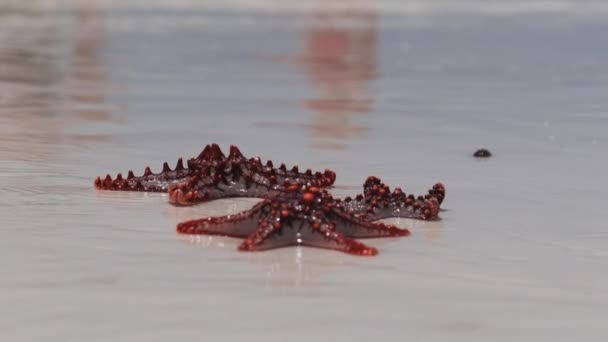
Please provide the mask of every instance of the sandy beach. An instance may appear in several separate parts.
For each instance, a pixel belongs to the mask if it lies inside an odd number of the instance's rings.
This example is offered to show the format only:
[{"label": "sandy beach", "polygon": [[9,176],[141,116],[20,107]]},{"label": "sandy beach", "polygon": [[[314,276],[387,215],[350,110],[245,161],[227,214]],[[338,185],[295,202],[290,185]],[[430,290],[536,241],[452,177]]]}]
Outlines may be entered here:
[{"label": "sandy beach", "polygon": [[[547,1],[430,2],[404,1],[311,3],[259,1],[121,1],[30,1],[27,5],[0,0],[0,341],[291,341],[600,341],[608,338],[608,232],[605,213],[608,129],[608,7],[601,2]],[[96,176],[133,170],[140,175],[147,164],[159,171],[163,162],[197,155],[206,144],[216,142],[225,150],[234,143],[246,154],[306,168],[335,170],[338,177],[332,192],[336,197],[357,194],[369,174],[410,192],[422,193],[438,180],[444,183],[448,193],[438,223],[393,218],[386,221],[412,230],[407,238],[365,240],[380,250],[378,257],[358,257],[321,249],[293,247],[257,253],[237,252],[238,238],[180,236],[174,231],[178,221],[236,212],[252,206],[254,199],[223,200],[188,208],[168,205],[166,194],[95,192],[92,182]],[[482,160],[471,157],[477,148],[488,148],[494,156]]]}]

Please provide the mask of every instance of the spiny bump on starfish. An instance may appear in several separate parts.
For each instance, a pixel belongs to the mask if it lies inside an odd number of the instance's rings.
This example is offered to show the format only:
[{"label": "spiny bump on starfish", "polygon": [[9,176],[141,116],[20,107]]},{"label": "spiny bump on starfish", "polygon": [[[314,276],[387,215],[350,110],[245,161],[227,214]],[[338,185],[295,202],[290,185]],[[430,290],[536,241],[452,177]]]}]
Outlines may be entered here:
[{"label": "spiny bump on starfish", "polygon": [[234,160],[237,161],[241,161],[246,159],[238,147],[234,145],[230,145],[230,147],[228,159]]},{"label": "spiny bump on starfish", "polygon": [[205,147],[196,159],[209,161],[210,160],[223,160],[226,158],[218,144],[212,143],[214,144],[209,144],[205,146]]},{"label": "spiny bump on starfish", "polygon": [[429,190],[427,195],[424,197],[428,196],[435,197],[440,205],[442,204],[445,198],[446,192],[444,185],[440,182],[438,182]]}]

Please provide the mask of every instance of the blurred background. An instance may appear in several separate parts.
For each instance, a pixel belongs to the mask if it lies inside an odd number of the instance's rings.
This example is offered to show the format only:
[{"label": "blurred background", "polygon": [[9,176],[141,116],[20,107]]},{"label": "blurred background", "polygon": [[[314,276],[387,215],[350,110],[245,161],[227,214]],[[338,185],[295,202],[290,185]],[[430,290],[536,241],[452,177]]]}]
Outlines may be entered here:
[{"label": "blurred background", "polygon": [[[602,318],[608,316],[608,233],[604,215],[608,120],[608,1],[357,0],[323,1],[228,0],[26,1],[0,0],[0,270],[0,339],[8,341],[158,341],[214,338],[277,341],[402,339],[430,340],[599,340],[608,334]],[[409,192],[421,193],[440,180],[448,191],[441,222],[388,221],[413,230],[410,238],[369,241],[381,250],[377,258],[359,258],[325,250],[290,248],[261,253],[237,253],[235,239],[205,237],[194,239],[175,236],[175,224],[186,219],[237,212],[256,202],[242,198],[189,208],[170,207],[164,194],[94,192],[91,181],[101,174],[161,168],[162,162],[197,155],[205,144],[238,145],[245,155],[316,169],[332,168],[338,175],[334,195],[356,195],[367,176],[374,175]],[[471,154],[479,148],[489,148],[494,157],[477,161]]]}]

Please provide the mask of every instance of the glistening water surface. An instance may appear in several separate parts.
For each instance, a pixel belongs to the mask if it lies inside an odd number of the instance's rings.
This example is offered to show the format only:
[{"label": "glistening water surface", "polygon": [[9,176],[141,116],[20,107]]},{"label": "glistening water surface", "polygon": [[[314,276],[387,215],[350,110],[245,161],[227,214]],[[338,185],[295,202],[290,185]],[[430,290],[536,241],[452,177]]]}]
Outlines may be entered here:
[{"label": "glistening water surface", "polygon": [[[512,2],[372,2],[358,1],[354,10],[343,2],[327,5],[286,1],[280,5],[261,1],[148,2],[0,1],[0,341],[168,341],[220,340],[301,341],[437,340],[546,341],[600,340],[608,334],[604,320],[608,315],[608,233],[605,216],[608,85],[608,11],[601,2],[542,1]],[[183,220],[244,210],[256,200],[225,200],[190,208],[170,207],[164,194],[94,192],[93,177],[133,169],[139,174],[147,164],[159,171],[163,161],[192,156],[210,142],[241,147],[243,153],[307,168],[336,170],[338,177],[333,193],[338,196],[356,194],[369,174],[419,194],[437,181],[443,181],[448,191],[441,222],[388,220],[413,230],[410,238],[367,240],[381,251],[377,257],[365,258],[311,248],[287,248],[261,253],[237,253],[238,239],[177,236],[174,225]],[[488,160],[475,160],[470,154],[484,146],[495,154]]]}]

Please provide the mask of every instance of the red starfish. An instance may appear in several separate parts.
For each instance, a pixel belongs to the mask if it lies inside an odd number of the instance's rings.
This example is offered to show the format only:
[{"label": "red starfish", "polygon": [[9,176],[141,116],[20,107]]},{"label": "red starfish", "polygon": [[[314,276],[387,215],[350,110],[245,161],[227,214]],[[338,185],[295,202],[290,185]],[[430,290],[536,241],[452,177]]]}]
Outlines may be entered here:
[{"label": "red starfish", "polygon": [[329,193],[314,186],[292,184],[285,193],[271,199],[267,199],[250,209],[234,215],[202,219],[184,222],[177,225],[177,232],[187,234],[200,234],[221,235],[247,238],[238,249],[246,251],[263,250],[291,245],[301,245],[335,249],[358,255],[377,255],[377,249],[369,247],[345,235],[343,231],[351,231],[351,235],[370,236],[404,236],[409,234],[408,230],[386,225],[382,223],[372,223],[356,219],[352,216],[346,214],[340,209],[334,207],[335,202]]},{"label": "red starfish", "polygon": [[189,159],[185,168],[181,157],[173,171],[165,161],[162,172],[156,174],[152,173],[150,167],[146,167],[143,176],[137,177],[130,170],[126,179],[119,173],[114,180],[109,174],[104,179],[97,177],[94,183],[95,188],[102,190],[128,191],[166,192],[170,189],[176,190],[176,184],[198,184],[197,192],[185,193],[178,191],[171,191],[170,201],[176,204],[195,201],[200,202],[229,197],[256,197],[260,198],[283,191],[285,182],[304,181],[320,187],[327,187],[333,184],[336,177],[335,172],[328,170],[313,173],[309,168],[302,174],[296,166],[289,170],[283,163],[276,169],[270,160],[264,165],[259,158],[245,158],[236,146],[231,146],[229,155],[225,156],[217,144],[206,145],[198,157]]},{"label": "red starfish", "polygon": [[[369,177],[364,187],[367,196],[360,195],[354,200],[348,198],[344,201],[334,199],[327,191],[311,185],[294,183],[287,187],[285,191],[256,205],[252,208],[234,215],[205,218],[178,223],[177,232],[185,234],[194,234],[217,235],[247,238],[238,248],[244,251],[258,251],[292,245],[300,245],[339,250],[350,254],[370,256],[378,253],[377,249],[358,242],[353,238],[388,237],[405,236],[410,234],[408,230],[378,222],[371,222],[386,217],[406,217],[427,220],[438,219],[439,200],[431,194],[424,197],[407,196],[397,189],[391,194],[389,188],[374,177]],[[443,186],[439,184],[432,188],[434,192],[440,194],[442,199],[445,195]]]}]

